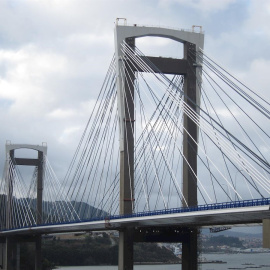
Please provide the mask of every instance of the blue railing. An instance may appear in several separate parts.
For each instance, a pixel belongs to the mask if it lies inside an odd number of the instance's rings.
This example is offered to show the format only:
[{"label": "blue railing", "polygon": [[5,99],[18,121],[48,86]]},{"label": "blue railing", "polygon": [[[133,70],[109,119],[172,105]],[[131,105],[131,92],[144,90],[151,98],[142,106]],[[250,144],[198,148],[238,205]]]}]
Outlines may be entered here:
[{"label": "blue railing", "polygon": [[116,219],[128,218],[137,217],[148,216],[159,215],[163,215],[177,213],[181,213],[199,211],[203,211],[219,209],[234,208],[244,207],[255,206],[270,205],[270,198],[264,198],[262,199],[245,200],[239,201],[227,202],[211,204],[201,205],[196,206],[192,207],[187,207],[175,208],[167,209],[152,211],[139,212],[131,214],[125,215],[115,215],[107,218],[111,220]]},{"label": "blue railing", "polygon": [[[166,209],[160,210],[140,212],[124,215],[115,215],[104,217],[88,219],[80,220],[76,220],[68,222],[49,223],[37,225],[33,225],[32,227],[48,226],[50,225],[69,224],[79,223],[90,222],[105,220],[112,220],[130,218],[141,217],[148,216],[163,215],[178,213],[194,212],[199,211],[203,211],[221,209],[225,209],[238,208],[256,206],[270,205],[270,198],[264,198],[258,199],[247,200],[228,202],[218,203],[212,204],[200,205],[192,207],[186,207]],[[19,228],[8,229],[8,231],[14,230]],[[22,227],[19,229],[28,228],[29,226]]]}]

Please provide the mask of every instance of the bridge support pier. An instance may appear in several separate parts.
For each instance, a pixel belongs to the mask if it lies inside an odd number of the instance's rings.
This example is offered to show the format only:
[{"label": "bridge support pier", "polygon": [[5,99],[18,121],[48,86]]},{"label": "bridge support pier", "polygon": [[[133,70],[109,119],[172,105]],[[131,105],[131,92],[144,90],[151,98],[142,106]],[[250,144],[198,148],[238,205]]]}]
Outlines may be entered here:
[{"label": "bridge support pier", "polygon": [[264,219],[263,222],[263,248],[270,248],[270,219]]},{"label": "bridge support pier", "polygon": [[187,238],[185,242],[184,240],[182,243],[182,269],[185,270],[194,270],[198,268],[198,247],[197,249],[198,241],[198,229],[194,228],[187,234]]},{"label": "bridge support pier", "polygon": [[35,243],[35,270],[42,270],[42,251],[41,253],[42,240],[41,235],[37,235],[39,236],[36,236]]},{"label": "bridge support pier", "polygon": [[[6,269],[6,243],[4,241],[0,241],[0,269]],[[1,238],[0,240],[2,240]]]},{"label": "bridge support pier", "polygon": [[16,240],[16,239],[9,237],[6,238],[5,250],[3,250],[4,257],[3,264],[3,269],[8,270],[20,270],[20,245]]},{"label": "bridge support pier", "polygon": [[134,232],[133,228],[127,228],[119,232],[119,245],[118,264],[118,269],[121,270],[133,270],[133,236]]},{"label": "bridge support pier", "polygon": [[34,244],[35,246],[35,253],[33,257],[35,258],[35,270],[42,270],[41,242],[42,240],[41,235],[37,236],[24,237],[17,236],[19,237],[11,237],[1,238],[0,241],[0,269],[9,270],[20,270],[21,260],[21,256],[20,251],[21,243],[25,243],[30,242]]},{"label": "bridge support pier", "polygon": [[193,270],[197,269],[198,255],[197,251],[198,237],[198,229],[194,227],[189,228],[187,227],[151,227],[149,228],[139,228],[135,230],[134,237],[134,242],[138,242],[173,243],[182,243],[182,270]]}]

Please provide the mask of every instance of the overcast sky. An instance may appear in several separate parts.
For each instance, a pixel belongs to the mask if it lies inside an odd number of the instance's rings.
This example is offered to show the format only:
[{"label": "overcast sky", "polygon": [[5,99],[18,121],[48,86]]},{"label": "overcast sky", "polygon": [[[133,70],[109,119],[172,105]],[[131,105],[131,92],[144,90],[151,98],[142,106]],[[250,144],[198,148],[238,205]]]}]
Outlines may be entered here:
[{"label": "overcast sky", "polygon": [[114,52],[114,24],[117,17],[127,18],[128,24],[154,25],[190,29],[192,25],[202,25],[205,32],[205,51],[229,70],[245,81],[252,89],[256,89],[261,95],[269,96],[269,85],[268,81],[270,61],[269,45],[270,41],[270,0],[147,0],[126,1],[60,0],[0,0],[0,107],[1,119],[0,149],[1,169],[5,159],[5,144],[7,139],[14,143],[40,144],[45,141],[48,146],[48,158],[60,179],[66,171],[88,118]]}]

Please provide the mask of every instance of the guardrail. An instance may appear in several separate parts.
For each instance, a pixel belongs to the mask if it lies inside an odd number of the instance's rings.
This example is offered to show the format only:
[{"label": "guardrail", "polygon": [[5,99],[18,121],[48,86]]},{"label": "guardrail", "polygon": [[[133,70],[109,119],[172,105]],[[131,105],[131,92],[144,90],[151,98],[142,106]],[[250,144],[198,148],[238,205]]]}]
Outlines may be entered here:
[{"label": "guardrail", "polygon": [[262,199],[245,200],[239,201],[227,202],[212,204],[200,205],[192,207],[187,207],[175,208],[152,211],[149,211],[141,212],[125,215],[116,215],[108,217],[106,218],[109,219],[119,219],[124,218],[139,217],[144,216],[161,215],[177,213],[181,213],[199,211],[203,211],[219,209],[234,208],[247,207],[251,206],[255,206],[270,205],[270,198],[264,198]]}]

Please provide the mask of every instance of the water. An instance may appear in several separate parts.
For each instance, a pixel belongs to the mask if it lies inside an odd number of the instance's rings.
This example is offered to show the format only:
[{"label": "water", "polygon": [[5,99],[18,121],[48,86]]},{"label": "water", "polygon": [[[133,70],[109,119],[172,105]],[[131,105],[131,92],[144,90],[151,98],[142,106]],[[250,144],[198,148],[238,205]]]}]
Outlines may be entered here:
[{"label": "water", "polygon": [[[227,262],[226,264],[201,264],[201,270],[226,270],[231,267],[235,268],[237,267],[248,270],[253,270],[255,266],[266,265],[270,265],[270,253],[249,253],[245,254],[202,254],[208,260],[221,260]],[[133,270],[181,270],[181,265],[135,265]],[[59,267],[58,270],[116,270],[119,268],[116,266],[83,266],[79,267],[75,266],[71,266],[69,267]],[[270,266],[267,267],[257,268],[255,269],[270,270]],[[247,263],[251,263],[255,265],[241,265]]]}]

